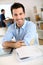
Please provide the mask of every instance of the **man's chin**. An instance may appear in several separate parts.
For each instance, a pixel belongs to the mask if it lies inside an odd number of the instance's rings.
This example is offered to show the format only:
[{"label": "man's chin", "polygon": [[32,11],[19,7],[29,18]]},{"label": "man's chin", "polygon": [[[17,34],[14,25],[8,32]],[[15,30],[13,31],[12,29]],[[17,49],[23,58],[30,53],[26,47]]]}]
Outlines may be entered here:
[{"label": "man's chin", "polygon": [[19,28],[23,26],[19,24],[17,25]]}]

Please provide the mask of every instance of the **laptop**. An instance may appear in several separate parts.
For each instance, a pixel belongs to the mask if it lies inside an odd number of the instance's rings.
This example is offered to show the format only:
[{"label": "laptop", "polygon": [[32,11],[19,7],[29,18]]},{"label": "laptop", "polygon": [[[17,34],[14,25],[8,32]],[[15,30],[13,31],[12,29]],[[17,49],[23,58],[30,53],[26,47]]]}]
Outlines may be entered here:
[{"label": "laptop", "polygon": [[11,54],[11,53],[13,49],[5,49],[3,48],[1,42],[0,44],[0,56]]}]

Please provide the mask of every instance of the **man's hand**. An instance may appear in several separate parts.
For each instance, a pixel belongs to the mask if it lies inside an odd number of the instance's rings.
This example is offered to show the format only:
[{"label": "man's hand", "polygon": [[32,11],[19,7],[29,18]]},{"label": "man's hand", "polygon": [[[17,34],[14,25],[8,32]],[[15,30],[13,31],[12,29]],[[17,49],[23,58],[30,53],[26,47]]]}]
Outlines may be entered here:
[{"label": "man's hand", "polygon": [[22,46],[23,41],[17,41],[14,45],[15,48],[18,48]]}]

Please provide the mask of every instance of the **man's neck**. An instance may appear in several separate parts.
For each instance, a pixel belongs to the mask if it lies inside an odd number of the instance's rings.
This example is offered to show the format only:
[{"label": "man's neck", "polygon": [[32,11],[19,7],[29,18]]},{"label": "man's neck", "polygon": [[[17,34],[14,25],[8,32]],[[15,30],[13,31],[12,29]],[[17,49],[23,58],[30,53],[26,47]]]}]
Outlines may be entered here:
[{"label": "man's neck", "polygon": [[16,28],[20,29],[19,25],[18,27],[16,23]]}]

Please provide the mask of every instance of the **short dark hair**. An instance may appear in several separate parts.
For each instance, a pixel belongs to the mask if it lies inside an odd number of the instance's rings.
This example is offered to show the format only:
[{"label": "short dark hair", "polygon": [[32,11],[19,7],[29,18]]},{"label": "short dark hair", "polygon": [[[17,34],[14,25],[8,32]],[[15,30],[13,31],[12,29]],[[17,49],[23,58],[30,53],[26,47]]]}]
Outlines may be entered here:
[{"label": "short dark hair", "polygon": [[3,9],[1,9],[1,12],[6,11]]},{"label": "short dark hair", "polygon": [[25,13],[25,9],[23,5],[20,3],[14,3],[11,7],[11,13],[13,14],[12,10],[15,9],[22,7],[20,8],[22,8],[24,13]]}]

